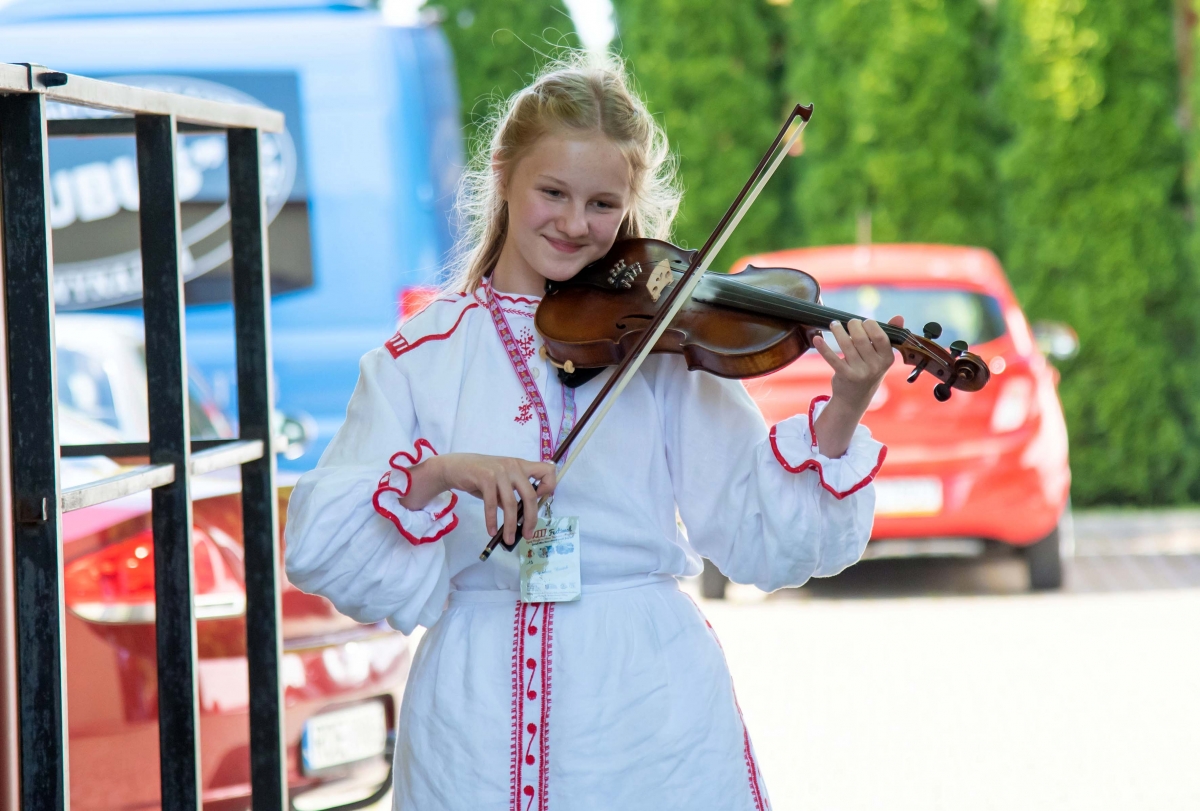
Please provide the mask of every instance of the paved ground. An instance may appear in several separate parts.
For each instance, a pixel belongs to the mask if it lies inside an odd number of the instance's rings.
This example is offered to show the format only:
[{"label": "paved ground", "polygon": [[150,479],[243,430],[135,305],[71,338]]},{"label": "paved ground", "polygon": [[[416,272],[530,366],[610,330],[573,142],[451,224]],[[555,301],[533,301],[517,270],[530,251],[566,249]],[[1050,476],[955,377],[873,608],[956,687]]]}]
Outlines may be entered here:
[{"label": "paved ground", "polygon": [[825,811],[986,810],[1200,809],[1200,511],[1152,514],[1114,512],[1083,514],[1076,519],[1077,557],[1070,564],[1062,594],[1028,595],[1024,565],[1013,559],[866,562],[836,578],[768,597],[746,587],[733,587],[728,601],[702,603],[722,640],[776,809]]}]

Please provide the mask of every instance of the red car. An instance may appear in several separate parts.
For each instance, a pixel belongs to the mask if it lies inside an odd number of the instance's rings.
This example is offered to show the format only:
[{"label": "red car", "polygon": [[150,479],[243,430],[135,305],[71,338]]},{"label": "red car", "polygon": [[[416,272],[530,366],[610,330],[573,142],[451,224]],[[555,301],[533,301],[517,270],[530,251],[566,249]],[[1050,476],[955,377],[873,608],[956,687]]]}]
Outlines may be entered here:
[{"label": "red car", "polygon": [[[64,514],[64,574],[71,799],[74,809],[142,809],[159,807],[159,781],[153,547],[147,492],[143,504],[135,497]],[[408,639],[385,626],[362,626],[338,614],[327,600],[301,592],[285,583],[282,593],[284,656],[281,669],[285,690],[288,771],[293,809],[306,811],[364,804],[383,798],[389,790],[393,733],[409,665]],[[205,477],[194,481],[194,541],[202,786],[204,809],[247,809],[250,795],[248,696],[240,506],[236,480],[225,483]],[[280,522],[286,514],[286,488],[280,495]]]},{"label": "red car", "polygon": [[[1024,552],[1033,589],[1058,588],[1062,581],[1062,555],[1071,553],[1067,432],[1057,389],[1058,375],[1039,348],[1039,343],[1053,357],[1068,357],[1077,348],[1072,331],[1063,325],[1045,324],[1035,337],[994,254],[978,248],[909,244],[807,248],[746,257],[734,267],[787,267],[803,270],[819,280],[824,305],[879,320],[903,314],[906,326],[919,335],[927,322],[941,324],[940,345],[962,339],[990,365],[991,381],[978,393],[955,392],[947,403],[935,402],[930,374],[907,384],[912,368],[897,362],[886,376],[863,421],[888,448],[886,461],[875,482],[877,498],[875,525],[866,557],[981,554],[987,547],[1004,546]],[[813,396],[830,393],[831,369],[814,350],[778,372],[746,383],[770,424],[805,410]]]}]

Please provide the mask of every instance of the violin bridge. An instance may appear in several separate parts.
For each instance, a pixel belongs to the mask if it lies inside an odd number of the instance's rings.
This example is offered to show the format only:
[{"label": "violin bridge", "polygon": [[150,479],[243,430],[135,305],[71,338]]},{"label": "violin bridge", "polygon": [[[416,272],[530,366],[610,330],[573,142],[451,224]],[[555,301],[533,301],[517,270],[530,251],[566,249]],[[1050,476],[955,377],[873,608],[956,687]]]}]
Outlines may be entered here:
[{"label": "violin bridge", "polygon": [[646,284],[646,288],[652,299],[652,301],[657,302],[663,290],[670,284],[673,279],[673,275],[670,266],[669,260],[665,259],[656,264],[651,274],[647,279]]}]

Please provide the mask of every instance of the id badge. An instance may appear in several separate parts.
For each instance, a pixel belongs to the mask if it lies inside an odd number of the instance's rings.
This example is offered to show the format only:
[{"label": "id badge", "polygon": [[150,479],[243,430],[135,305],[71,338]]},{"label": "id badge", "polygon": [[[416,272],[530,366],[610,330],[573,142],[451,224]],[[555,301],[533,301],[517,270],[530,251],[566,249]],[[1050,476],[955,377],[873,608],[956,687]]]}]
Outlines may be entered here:
[{"label": "id badge", "polygon": [[578,601],[581,595],[580,562],[580,549],[577,517],[556,517],[547,506],[539,515],[537,523],[529,538],[523,537],[518,545],[521,600],[527,603]]}]

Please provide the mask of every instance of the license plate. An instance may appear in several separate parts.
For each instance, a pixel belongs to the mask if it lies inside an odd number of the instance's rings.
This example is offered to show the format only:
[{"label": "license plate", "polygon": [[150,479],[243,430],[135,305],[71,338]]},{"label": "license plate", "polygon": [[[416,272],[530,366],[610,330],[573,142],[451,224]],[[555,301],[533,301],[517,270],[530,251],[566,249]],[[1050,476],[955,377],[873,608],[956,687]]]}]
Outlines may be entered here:
[{"label": "license plate", "polygon": [[943,504],[943,489],[941,480],[936,477],[915,477],[897,478],[879,478],[875,480],[876,501],[875,515],[893,517],[937,515],[941,511]]},{"label": "license plate", "polygon": [[316,771],[381,755],[386,751],[387,731],[386,714],[382,703],[375,701],[316,715],[306,720],[301,740],[301,753],[306,772]]}]

